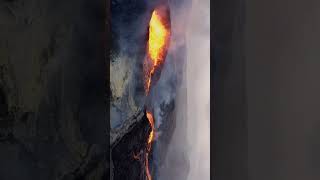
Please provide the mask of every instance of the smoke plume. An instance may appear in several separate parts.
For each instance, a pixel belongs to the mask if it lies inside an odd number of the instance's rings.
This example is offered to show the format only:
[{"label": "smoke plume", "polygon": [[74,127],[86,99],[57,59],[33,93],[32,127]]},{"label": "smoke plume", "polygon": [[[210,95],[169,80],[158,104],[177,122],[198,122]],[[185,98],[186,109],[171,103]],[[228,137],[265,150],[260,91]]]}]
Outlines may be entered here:
[{"label": "smoke plume", "polygon": [[[158,175],[159,180],[171,179],[180,180],[185,180],[210,179],[210,139],[209,134],[210,128],[210,99],[210,47],[209,43],[210,35],[210,0],[174,1],[170,1],[172,25],[172,39],[169,52],[163,72],[160,80],[158,86],[163,86],[161,93],[161,98],[169,102],[174,98],[175,104],[175,129],[172,138],[168,147],[168,151],[163,166]],[[160,125],[164,119],[157,115],[157,107],[155,112],[157,120]]]}]

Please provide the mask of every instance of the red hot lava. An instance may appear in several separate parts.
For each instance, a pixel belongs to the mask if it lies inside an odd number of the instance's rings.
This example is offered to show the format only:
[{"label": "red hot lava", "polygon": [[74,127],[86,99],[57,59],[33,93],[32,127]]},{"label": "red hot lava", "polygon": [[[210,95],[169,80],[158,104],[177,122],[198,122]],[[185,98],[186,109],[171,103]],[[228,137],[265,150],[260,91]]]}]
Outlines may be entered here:
[{"label": "red hot lava", "polygon": [[[170,16],[168,8],[165,6],[161,6],[153,11],[149,24],[149,36],[147,48],[147,52],[148,54],[146,58],[144,63],[145,85],[145,91],[148,96],[151,87],[152,81],[156,71],[160,71],[164,63],[167,52],[168,47],[171,33],[170,20]],[[157,81],[158,77],[153,81]]]},{"label": "red hot lava", "polygon": [[[170,20],[170,14],[168,6],[160,6],[153,11],[149,24],[149,36],[147,49],[148,55],[145,60],[144,64],[145,82],[145,88],[146,96],[148,96],[151,86],[160,78],[161,70],[165,60],[169,43],[171,33]],[[146,172],[147,180],[152,180],[152,176],[149,169],[149,155],[151,151],[152,143],[155,138],[155,133],[154,123],[155,123],[153,115],[150,111],[147,111],[147,116],[151,129],[147,142],[147,147],[145,157],[145,168]],[[157,73],[158,77],[154,77]]]},{"label": "red hot lava", "polygon": [[147,112],[147,117],[151,127],[151,131],[149,135],[147,143],[148,143],[147,146],[146,158],[145,162],[145,166],[147,178],[148,180],[152,180],[152,178],[149,168],[149,154],[151,150],[152,144],[153,141],[155,137],[154,120],[153,116],[151,112]]}]

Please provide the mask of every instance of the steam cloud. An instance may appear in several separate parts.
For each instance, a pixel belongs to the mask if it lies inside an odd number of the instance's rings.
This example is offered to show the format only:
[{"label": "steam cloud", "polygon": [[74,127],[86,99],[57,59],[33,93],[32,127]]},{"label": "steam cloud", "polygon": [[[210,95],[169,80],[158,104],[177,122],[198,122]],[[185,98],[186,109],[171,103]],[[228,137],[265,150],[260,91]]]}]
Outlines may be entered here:
[{"label": "steam cloud", "polygon": [[[201,179],[205,180],[210,178],[210,117],[210,39],[210,0],[190,0],[178,1],[170,0],[172,27],[172,40],[165,66],[162,73],[158,86],[162,86],[161,94],[158,100],[153,102],[162,102],[160,100],[167,102],[171,102],[172,98],[175,99],[175,111],[176,127],[171,141],[168,147],[168,151],[164,164],[164,168],[158,173],[158,180],[172,179],[179,180],[194,180]],[[156,118],[160,126],[164,119],[160,115],[159,104],[154,106]]]},{"label": "steam cloud", "polygon": [[188,180],[192,180],[201,179],[205,180],[210,179],[210,104],[210,31],[210,0],[193,0],[193,4],[190,17],[190,23],[187,29],[188,63],[187,67],[188,109],[188,140],[192,145],[188,154],[191,161],[191,165]]}]

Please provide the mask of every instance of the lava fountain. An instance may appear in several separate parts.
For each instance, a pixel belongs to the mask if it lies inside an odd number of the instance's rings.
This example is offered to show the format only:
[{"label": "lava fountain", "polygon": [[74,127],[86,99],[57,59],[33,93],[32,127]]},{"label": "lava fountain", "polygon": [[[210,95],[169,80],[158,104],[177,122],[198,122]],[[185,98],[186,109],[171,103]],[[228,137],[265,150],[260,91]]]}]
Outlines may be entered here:
[{"label": "lava fountain", "polygon": [[[170,29],[170,16],[168,8],[165,6],[161,6],[153,11],[149,24],[149,37],[147,45],[147,56],[145,59],[144,65],[145,83],[145,89],[146,95],[148,95],[151,87],[151,84],[156,82],[160,77],[161,69],[164,63],[167,51],[169,45],[170,35],[171,34]],[[159,74],[154,79],[154,75],[157,73]]]},{"label": "lava fountain", "polygon": [[[160,6],[153,11],[149,24],[149,37],[147,47],[147,56],[146,56],[143,69],[144,69],[145,79],[145,91],[147,97],[153,84],[154,84],[159,80],[162,68],[166,58],[167,52],[169,46],[170,34],[171,34],[170,30],[170,14],[168,6]],[[152,176],[149,167],[149,156],[152,147],[152,143],[155,139],[156,132],[154,126],[155,120],[151,111],[147,111],[147,118],[151,127],[151,131],[147,140],[147,147],[145,155],[145,166],[146,176],[147,180],[152,180]]]}]

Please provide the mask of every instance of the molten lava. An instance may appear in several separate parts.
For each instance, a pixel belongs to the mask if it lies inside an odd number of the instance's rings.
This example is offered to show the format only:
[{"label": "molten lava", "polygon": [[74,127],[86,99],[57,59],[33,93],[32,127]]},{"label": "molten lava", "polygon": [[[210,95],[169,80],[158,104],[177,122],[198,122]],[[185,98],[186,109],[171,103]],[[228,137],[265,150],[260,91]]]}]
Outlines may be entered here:
[{"label": "molten lava", "polygon": [[147,140],[148,144],[148,149],[150,152],[151,146],[151,144],[154,139],[155,135],[154,122],[153,116],[151,112],[147,112],[147,118],[149,122],[151,127],[151,131],[149,135],[148,142]]},{"label": "molten lava", "polygon": [[147,178],[148,180],[152,180],[152,177],[150,173],[149,166],[149,154],[151,150],[151,146],[155,136],[154,121],[154,120],[153,116],[151,112],[147,112],[147,118],[149,122],[151,127],[151,131],[149,135],[147,143],[148,143],[147,146],[146,158],[145,165]]},{"label": "molten lava", "polygon": [[148,94],[150,90],[151,85],[152,77],[157,69],[164,64],[164,62],[166,55],[169,43],[170,35],[170,25],[168,17],[168,15],[162,12],[163,10],[161,9],[157,10],[157,9],[153,11],[150,22],[149,23],[149,37],[147,50],[148,52],[148,57],[146,58],[145,67],[144,66],[146,79],[145,82],[145,88],[146,94]]},{"label": "molten lava", "polygon": [[[169,43],[170,35],[170,16],[168,7],[162,6],[153,11],[149,25],[149,37],[147,49],[148,55],[145,60],[144,64],[145,84],[145,89],[146,95],[148,97],[152,82],[154,84],[152,81],[157,81],[159,77],[155,76],[155,74],[159,75],[161,73],[161,69],[164,63],[166,56]],[[155,138],[155,131],[153,114],[147,110],[147,118],[150,124],[151,131],[147,140],[147,147],[145,155],[145,165],[147,180],[153,180],[149,169],[149,155],[151,151],[152,143]]]},{"label": "molten lava", "polygon": [[158,13],[156,9],[152,14],[149,26],[149,32],[148,51],[149,55],[151,59],[154,63],[154,65],[160,64],[163,60],[165,55],[165,50],[170,33],[169,28],[168,30],[166,26],[166,22],[164,22],[164,18],[162,18]]}]

